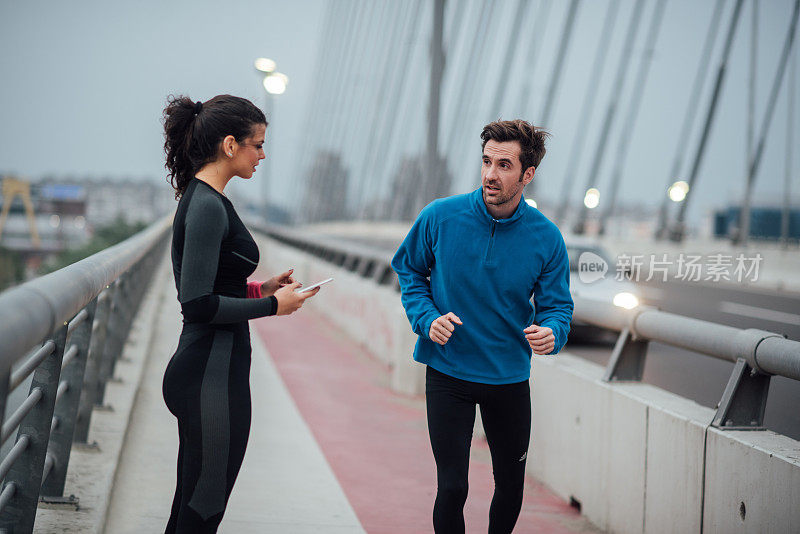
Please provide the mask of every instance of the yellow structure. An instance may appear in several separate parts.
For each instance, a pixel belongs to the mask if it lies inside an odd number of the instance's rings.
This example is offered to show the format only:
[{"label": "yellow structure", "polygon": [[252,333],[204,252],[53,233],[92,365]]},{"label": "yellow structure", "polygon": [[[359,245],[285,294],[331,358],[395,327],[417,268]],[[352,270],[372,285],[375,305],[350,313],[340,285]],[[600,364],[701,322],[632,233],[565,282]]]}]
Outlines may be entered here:
[{"label": "yellow structure", "polygon": [[35,247],[39,247],[41,243],[36,226],[35,217],[30,192],[30,184],[26,181],[16,179],[9,177],[4,177],[2,184],[2,192],[4,200],[2,211],[0,215],[0,238],[2,235],[3,231],[12,202],[17,195],[21,196],[25,207],[26,213],[30,228],[32,242]]}]

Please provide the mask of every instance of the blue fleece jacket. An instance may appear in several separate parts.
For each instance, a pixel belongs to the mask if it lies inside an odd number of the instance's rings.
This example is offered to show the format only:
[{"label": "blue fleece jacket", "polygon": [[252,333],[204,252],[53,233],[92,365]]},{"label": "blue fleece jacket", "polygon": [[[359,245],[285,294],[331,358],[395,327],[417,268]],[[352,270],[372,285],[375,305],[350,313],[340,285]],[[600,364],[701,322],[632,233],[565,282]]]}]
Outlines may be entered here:
[{"label": "blue fleece jacket", "polygon": [[[522,330],[533,324],[550,327],[555,337],[554,355],[565,345],[573,309],[569,288],[569,264],[565,244],[558,228],[536,209],[522,201],[509,219],[496,220],[487,212],[480,188],[470,193],[436,200],[423,209],[392,260],[392,266],[399,278],[402,301],[413,330],[419,336],[414,353],[414,359],[450,376],[469,381],[491,384],[515,383],[529,379],[531,350]],[[438,317],[452,311],[463,321],[443,347],[429,339],[429,326]]]}]

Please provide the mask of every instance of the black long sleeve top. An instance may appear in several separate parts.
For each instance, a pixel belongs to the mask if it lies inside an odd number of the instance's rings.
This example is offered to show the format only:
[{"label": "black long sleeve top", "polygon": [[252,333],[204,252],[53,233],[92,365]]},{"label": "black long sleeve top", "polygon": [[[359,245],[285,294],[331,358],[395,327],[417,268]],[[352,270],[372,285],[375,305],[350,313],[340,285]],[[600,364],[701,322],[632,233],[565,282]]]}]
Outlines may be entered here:
[{"label": "black long sleeve top", "polygon": [[278,300],[273,296],[254,299],[246,299],[246,280],[255,270],[259,260],[258,248],[251,235],[239,217],[229,199],[201,180],[195,178],[189,184],[179,202],[173,223],[173,234],[171,255],[178,296],[185,323],[200,323],[219,324],[234,323],[276,314]]}]

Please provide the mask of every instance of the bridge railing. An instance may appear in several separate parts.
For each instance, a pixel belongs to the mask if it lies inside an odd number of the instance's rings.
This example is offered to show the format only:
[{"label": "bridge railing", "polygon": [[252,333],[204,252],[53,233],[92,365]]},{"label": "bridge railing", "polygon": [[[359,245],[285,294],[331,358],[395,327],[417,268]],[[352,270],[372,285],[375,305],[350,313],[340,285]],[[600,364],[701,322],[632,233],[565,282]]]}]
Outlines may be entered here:
[{"label": "bridge railing", "polygon": [[627,380],[638,381],[642,378],[648,343],[653,341],[736,363],[716,412],[712,426],[730,430],[762,429],[771,376],[781,376],[800,381],[800,342],[786,339],[782,334],[756,329],[741,329],[665,312],[646,306],[626,310],[607,303],[581,298],[575,298],[575,316],[584,322],[621,332],[606,368],[605,381]]},{"label": "bridge railing", "polygon": [[[0,463],[0,479],[3,483],[0,493],[0,531],[32,532],[39,500],[69,502],[72,498],[63,495],[72,442],[86,443],[93,408],[103,403],[107,383],[111,377],[139,305],[169,236],[170,218],[165,218],[126,240],[79,262],[6,291],[0,295],[0,440],[3,444],[16,433],[16,441]],[[9,394],[30,380],[29,393],[9,417],[3,421]]]},{"label": "bridge railing", "polygon": [[298,229],[288,227],[251,223],[250,226],[280,242],[304,251],[374,281],[380,285],[389,285],[399,291],[399,284],[396,275],[390,265],[393,254],[370,246],[328,236],[313,235]]},{"label": "bridge railing", "polygon": [[[654,341],[735,363],[734,369],[724,392],[712,425],[726,430],[763,428],[770,377],[774,375],[800,380],[800,342],[786,339],[781,334],[755,329],[741,329],[664,312],[643,305],[629,311],[607,302],[575,297],[574,318],[583,322],[619,332],[619,337],[606,368],[604,380],[609,381],[641,381],[649,342]],[[297,229],[276,226],[254,225],[257,229],[278,241],[299,249],[373,280],[379,284],[392,286],[399,291],[397,278],[390,265],[392,253],[357,243],[325,236],[313,235]]]}]

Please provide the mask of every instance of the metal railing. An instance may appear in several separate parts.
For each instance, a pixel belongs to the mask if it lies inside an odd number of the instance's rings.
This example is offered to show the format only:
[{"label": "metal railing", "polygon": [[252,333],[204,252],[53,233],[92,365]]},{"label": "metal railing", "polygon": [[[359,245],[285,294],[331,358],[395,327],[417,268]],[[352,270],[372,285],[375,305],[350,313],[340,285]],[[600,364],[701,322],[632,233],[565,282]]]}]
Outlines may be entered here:
[{"label": "metal railing", "polygon": [[[169,236],[171,218],[165,218],[127,240],[74,264],[6,291],[0,295],[0,441],[3,445],[16,432],[16,442],[0,463],[0,532],[32,533],[38,501],[75,502],[74,497],[63,496],[68,464],[73,443],[86,443],[93,408],[103,403],[106,383],[111,378],[134,317]],[[29,394],[7,419],[3,421],[9,394],[30,380]]]},{"label": "metal railing", "polygon": [[[611,303],[573,296],[575,303],[574,319],[620,333],[606,368],[604,381],[641,381],[649,342],[654,341],[716,358],[734,362],[734,368],[717,409],[712,426],[730,430],[762,430],[771,375],[800,380],[800,342],[786,339],[781,334],[755,329],[741,329],[660,311],[643,305],[628,311]],[[308,234],[296,229],[254,224],[254,228],[276,240],[373,279],[379,284],[393,285],[399,291],[397,278],[390,265],[392,253],[340,239]]]},{"label": "metal railing", "polygon": [[621,332],[606,368],[605,381],[641,380],[649,341],[654,341],[735,363],[735,365],[717,409],[712,425],[723,429],[750,430],[762,429],[771,375],[800,380],[800,342],[786,339],[783,335],[758,329],[741,329],[661,311],[651,307],[640,306],[631,310],[626,310],[607,303],[583,298],[575,298],[575,317],[587,323]]},{"label": "metal railing", "polygon": [[390,264],[393,254],[384,250],[328,236],[311,235],[305,232],[292,228],[254,223],[248,223],[250,227],[280,242],[302,250],[341,267],[357,273],[363,277],[375,280],[379,285],[391,285],[399,292],[399,285],[397,277]]}]

